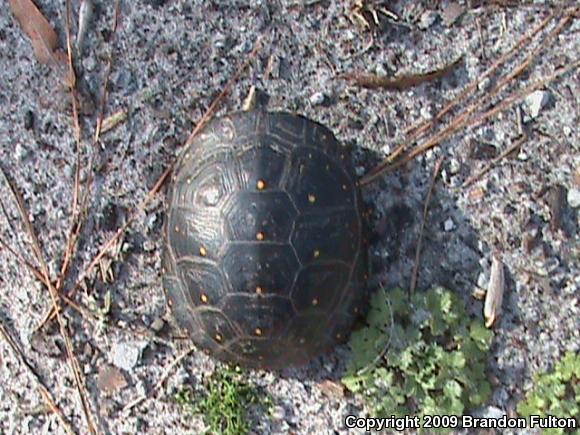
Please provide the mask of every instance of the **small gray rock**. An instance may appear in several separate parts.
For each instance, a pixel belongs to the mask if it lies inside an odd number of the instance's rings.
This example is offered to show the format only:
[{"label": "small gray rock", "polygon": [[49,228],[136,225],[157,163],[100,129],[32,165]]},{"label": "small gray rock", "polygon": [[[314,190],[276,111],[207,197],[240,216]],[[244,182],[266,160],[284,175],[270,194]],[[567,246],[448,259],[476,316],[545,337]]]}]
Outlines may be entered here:
[{"label": "small gray rock", "polygon": [[449,162],[449,173],[453,175],[458,174],[460,171],[461,166],[460,162],[456,159],[455,158],[451,158]]},{"label": "small gray rock", "polygon": [[486,289],[489,281],[489,273],[483,272],[483,271],[478,275],[477,282],[477,286],[483,289]]},{"label": "small gray rock", "polygon": [[285,409],[281,406],[274,406],[271,411],[270,414],[273,420],[278,421],[282,420],[285,418],[286,414]]},{"label": "small gray rock", "polygon": [[424,12],[423,13],[419,20],[418,26],[419,28],[424,30],[429,28],[430,27],[434,24],[438,17],[438,13],[436,11],[428,10]]},{"label": "small gray rock", "polygon": [[321,92],[316,92],[310,96],[309,100],[312,105],[320,105],[324,102],[325,98],[325,95]]},{"label": "small gray rock", "polygon": [[525,109],[528,114],[532,119],[537,117],[542,109],[547,105],[551,97],[550,91],[538,90],[528,95],[525,99]]},{"label": "small gray rock", "polygon": [[146,341],[131,341],[129,342],[118,342],[113,344],[111,351],[111,359],[113,364],[117,367],[127,371],[130,371],[138,364],[144,350],[148,344]]},{"label": "small gray rock", "polygon": [[571,188],[573,189],[568,190],[567,196],[567,200],[570,207],[572,208],[576,208],[580,207],[580,190],[575,188]]},{"label": "small gray rock", "polygon": [[444,230],[447,232],[453,231],[456,227],[455,223],[454,222],[451,218],[448,218],[444,223]]}]

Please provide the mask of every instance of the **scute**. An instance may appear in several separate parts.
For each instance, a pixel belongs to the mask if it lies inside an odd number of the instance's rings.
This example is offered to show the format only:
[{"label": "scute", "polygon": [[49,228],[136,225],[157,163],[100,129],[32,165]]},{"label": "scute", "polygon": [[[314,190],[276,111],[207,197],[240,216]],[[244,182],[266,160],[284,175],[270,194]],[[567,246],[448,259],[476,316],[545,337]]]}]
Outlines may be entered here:
[{"label": "scute", "polygon": [[353,183],[341,166],[335,161],[318,149],[306,147],[298,147],[291,155],[291,165],[293,169],[289,174],[289,179],[285,187],[299,210],[303,212],[309,212],[329,207],[354,207],[355,197],[353,193]]},{"label": "scute", "polygon": [[288,298],[275,295],[262,296],[256,295],[233,294],[227,297],[223,306],[223,311],[233,323],[235,323],[242,332],[243,336],[258,339],[265,339],[269,337],[279,337],[281,333],[285,330],[289,322],[295,314]]},{"label": "scute", "polygon": [[301,214],[296,220],[291,240],[293,246],[303,264],[310,261],[339,260],[350,263],[354,261],[358,254],[360,239],[359,219],[354,209],[338,209],[317,213]]},{"label": "scute", "polygon": [[182,257],[177,264],[177,270],[185,289],[184,292],[187,303],[191,306],[195,306],[207,304],[215,305],[225,297],[231,290],[228,282],[221,269],[214,262],[198,257]]},{"label": "scute", "polygon": [[222,259],[221,266],[230,283],[234,293],[259,293],[283,295],[288,295],[292,286],[296,272],[299,268],[299,263],[295,256],[294,252],[288,244],[256,243],[236,243],[230,244]]},{"label": "scute", "polygon": [[265,241],[283,243],[288,241],[297,212],[286,193],[279,191],[268,191],[266,192],[240,192],[232,196],[224,208],[224,213],[227,223],[227,236],[230,241],[255,241],[261,236]]},{"label": "scute", "polygon": [[164,273],[163,283],[172,312],[197,345],[219,359],[252,367],[276,369],[289,365],[302,364],[346,338],[357,316],[363,314],[368,298],[365,287],[368,270],[361,197],[357,187],[354,169],[332,132],[320,124],[300,116],[282,112],[258,111],[232,113],[211,121],[178,160],[169,193],[168,212],[164,229],[166,245],[163,257]]},{"label": "scute", "polygon": [[263,137],[257,146],[245,149],[239,153],[236,157],[245,183],[242,187],[251,191],[257,190],[257,185],[259,181],[268,180],[267,189],[274,189],[279,188],[280,183],[286,163],[287,157],[286,150],[277,146],[270,137]]},{"label": "scute", "polygon": [[329,312],[335,306],[337,301],[341,299],[343,292],[349,282],[350,267],[345,263],[320,263],[316,264],[311,264],[301,269],[291,294],[291,299],[297,312],[301,314],[320,312]]}]

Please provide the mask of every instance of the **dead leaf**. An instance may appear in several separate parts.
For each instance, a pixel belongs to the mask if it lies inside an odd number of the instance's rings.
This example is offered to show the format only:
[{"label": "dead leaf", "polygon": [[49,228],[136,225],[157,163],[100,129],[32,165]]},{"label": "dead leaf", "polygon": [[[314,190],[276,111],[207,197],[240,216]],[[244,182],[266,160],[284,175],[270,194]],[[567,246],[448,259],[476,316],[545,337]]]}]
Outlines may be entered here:
[{"label": "dead leaf", "polygon": [[101,133],[105,133],[108,131],[113,129],[120,124],[126,121],[128,113],[127,109],[121,109],[104,119],[101,126]]},{"label": "dead leaf", "polygon": [[318,384],[318,388],[320,389],[323,394],[329,397],[334,397],[339,398],[344,397],[345,391],[344,386],[340,383],[329,380],[324,380]]},{"label": "dead leaf", "polygon": [[488,329],[495,323],[501,312],[505,285],[504,266],[498,253],[493,255],[490,276],[485,300],[484,311],[485,325]]},{"label": "dead leaf", "polygon": [[128,385],[127,381],[121,370],[113,366],[109,365],[106,365],[99,367],[97,381],[97,385],[100,390],[107,395],[113,394],[120,390],[124,388]]},{"label": "dead leaf", "polygon": [[13,14],[25,33],[30,39],[32,43],[35,57],[40,63],[48,65],[55,69],[60,79],[68,86],[74,85],[74,76],[70,74],[67,55],[61,50],[59,50],[58,36],[52,26],[36,6],[31,0],[9,0],[9,4],[12,10]]},{"label": "dead leaf", "polygon": [[550,210],[550,229],[552,232],[556,232],[561,229],[562,223],[562,217],[564,210],[565,199],[567,195],[566,188],[561,185],[552,186],[548,194],[548,203]]},{"label": "dead leaf", "polygon": [[404,90],[445,76],[456,68],[462,61],[464,57],[460,57],[458,60],[438,70],[431,71],[424,74],[410,75],[403,75],[395,78],[371,74],[349,73],[342,74],[340,78],[353,81],[355,85],[370,89],[381,88],[389,90]]},{"label": "dead leaf", "polygon": [[480,186],[476,186],[468,192],[468,197],[472,202],[476,202],[484,198],[486,194],[486,189]]},{"label": "dead leaf", "polygon": [[31,0],[8,0],[13,13],[23,30],[29,37],[32,41],[37,59],[42,63],[47,64],[51,61],[51,54],[58,46],[58,36],[50,24]]}]

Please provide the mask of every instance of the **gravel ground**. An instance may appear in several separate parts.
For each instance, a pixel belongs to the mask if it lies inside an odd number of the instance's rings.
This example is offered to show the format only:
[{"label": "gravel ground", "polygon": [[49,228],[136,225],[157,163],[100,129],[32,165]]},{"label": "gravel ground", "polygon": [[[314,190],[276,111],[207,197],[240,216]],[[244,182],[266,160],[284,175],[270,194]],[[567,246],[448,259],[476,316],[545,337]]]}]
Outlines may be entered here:
[{"label": "gravel ground", "polygon": [[[219,111],[237,110],[252,84],[270,96],[269,108],[298,112],[328,125],[345,145],[351,146],[361,175],[400,142],[406,128],[432,116],[546,16],[557,2],[537,1],[534,6],[505,9],[483,6],[470,8],[454,20],[451,2],[384,1],[401,19],[398,23],[382,15],[378,27],[364,30],[345,1],[229,1],[225,2],[142,0],[122,3],[118,31],[111,35],[112,2],[98,2],[87,35],[78,75],[85,93],[100,96],[110,51],[113,55],[107,115],[126,108],[129,118],[89,148],[96,117],[87,98],[82,119],[84,169],[91,157],[95,171],[93,189],[68,288],[173,160],[194,125],[263,34],[263,46]],[[499,252],[505,264],[507,281],[504,309],[490,355],[490,370],[497,379],[490,405],[510,413],[531,384],[532,373],[551,367],[564,351],[580,349],[579,264],[580,143],[578,132],[580,76],[577,68],[528,99],[480,125],[460,132],[400,171],[388,175],[364,190],[372,215],[372,286],[409,286],[424,203],[436,160],[444,155],[443,172],[431,202],[418,281],[419,290],[441,284],[463,295],[471,310],[481,316],[482,304],[469,295],[488,278],[492,253]],[[163,220],[163,197],[159,194],[137,219],[102,269],[113,272],[108,280],[91,279],[71,296],[95,313],[95,318],[67,309],[66,319],[98,422],[107,433],[201,433],[203,421],[183,412],[172,396],[186,384],[198,384],[217,364],[199,351],[180,362],[158,395],[126,413],[123,407],[155,384],[171,361],[191,344],[175,339],[160,284],[161,227]],[[21,191],[53,276],[59,270],[69,227],[76,147],[68,102],[51,70],[35,61],[31,45],[6,7],[0,16],[0,163]],[[343,427],[346,414],[366,415],[365,405],[355,397],[327,394],[319,386],[325,379],[338,379],[349,356],[344,346],[300,369],[288,369],[280,373],[250,372],[247,376],[271,395],[275,412],[251,415],[255,433],[356,433]],[[37,334],[34,330],[50,306],[49,294],[14,257],[4,249],[0,250],[0,318],[80,434],[87,431],[56,324]],[[0,433],[64,433],[54,414],[47,411],[32,377],[3,340],[0,345]],[[336,77],[342,72],[359,71],[395,75],[425,73],[449,64],[464,55],[459,67],[445,79],[398,92],[359,89]],[[578,59],[580,21],[574,20],[502,96]],[[6,183],[0,184],[0,195],[5,211],[0,218],[0,237],[24,253],[31,250]],[[529,134],[518,153],[500,162],[468,188],[461,184],[511,146],[521,131]],[[64,42],[64,1],[36,1]],[[113,301],[108,326],[101,320],[107,292]],[[495,76],[479,85],[481,95],[500,79]]]}]

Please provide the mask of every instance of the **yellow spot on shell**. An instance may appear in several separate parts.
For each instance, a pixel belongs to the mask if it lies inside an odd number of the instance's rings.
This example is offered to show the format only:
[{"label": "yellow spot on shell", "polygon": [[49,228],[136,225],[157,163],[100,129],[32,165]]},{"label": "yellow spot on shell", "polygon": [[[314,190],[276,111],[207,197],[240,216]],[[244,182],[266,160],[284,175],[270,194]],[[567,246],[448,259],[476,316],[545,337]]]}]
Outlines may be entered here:
[{"label": "yellow spot on shell", "polygon": [[255,334],[258,336],[261,336],[262,334],[262,330],[260,328],[256,328],[255,330]]},{"label": "yellow spot on shell", "polygon": [[314,298],[312,301],[312,305],[314,306],[318,305],[319,302],[317,298]]},{"label": "yellow spot on shell", "polygon": [[265,236],[263,232],[258,232],[256,235],[256,239],[260,241],[264,240]]},{"label": "yellow spot on shell", "polygon": [[199,248],[199,251],[200,255],[204,257],[207,256],[207,252],[206,248],[202,246],[202,247]]},{"label": "yellow spot on shell", "polygon": [[256,293],[260,295],[263,294],[263,290],[261,286],[257,286],[255,290]]},{"label": "yellow spot on shell", "polygon": [[336,339],[340,340],[341,338],[342,340],[342,334],[338,333],[336,335]]},{"label": "yellow spot on shell", "polygon": [[256,186],[258,190],[262,190],[265,189],[266,185],[265,181],[260,179],[260,180],[257,181]]},{"label": "yellow spot on shell", "polygon": [[320,255],[320,251],[318,250],[314,250],[313,255],[314,258],[318,258]]},{"label": "yellow spot on shell", "polygon": [[215,336],[215,340],[219,342],[220,342],[224,339],[223,338],[220,334],[216,334]]},{"label": "yellow spot on shell", "polygon": [[301,344],[304,344],[305,342],[305,338],[301,337],[299,340],[300,345]]},{"label": "yellow spot on shell", "polygon": [[208,303],[208,299],[207,295],[203,294],[201,294],[200,299],[203,303]]},{"label": "yellow spot on shell", "polygon": [[316,196],[313,194],[308,194],[308,200],[310,204],[311,202],[311,204],[316,202]]}]

